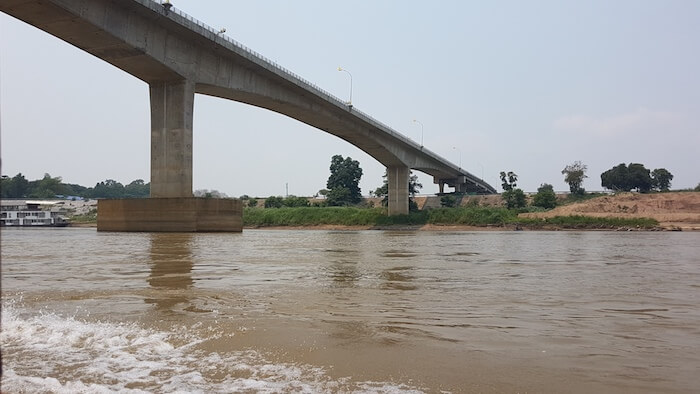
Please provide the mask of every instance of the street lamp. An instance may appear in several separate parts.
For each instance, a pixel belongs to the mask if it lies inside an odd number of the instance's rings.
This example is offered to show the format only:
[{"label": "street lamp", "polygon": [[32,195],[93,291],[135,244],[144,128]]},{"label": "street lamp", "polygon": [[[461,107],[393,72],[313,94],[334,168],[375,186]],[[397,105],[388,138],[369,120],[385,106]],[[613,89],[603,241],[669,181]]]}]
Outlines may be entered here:
[{"label": "street lamp", "polygon": [[338,67],[338,71],[343,71],[347,73],[350,77],[350,98],[348,102],[347,103],[348,106],[352,107],[352,75],[348,70],[341,68],[343,67]]},{"label": "street lamp", "polygon": [[453,149],[457,150],[459,153],[459,168],[461,171],[461,150],[456,147],[453,147]]},{"label": "street lamp", "polygon": [[483,183],[484,177],[484,166],[479,162],[476,163],[480,166],[482,171],[481,172],[481,179]]},{"label": "street lamp", "polygon": [[170,0],[165,0],[160,4],[163,6],[166,15],[168,14],[172,6],[172,5],[170,2]]},{"label": "street lamp", "polygon": [[423,137],[424,125],[419,121],[415,119],[413,119],[413,122],[416,123],[420,124],[421,128],[421,149],[423,146]]}]

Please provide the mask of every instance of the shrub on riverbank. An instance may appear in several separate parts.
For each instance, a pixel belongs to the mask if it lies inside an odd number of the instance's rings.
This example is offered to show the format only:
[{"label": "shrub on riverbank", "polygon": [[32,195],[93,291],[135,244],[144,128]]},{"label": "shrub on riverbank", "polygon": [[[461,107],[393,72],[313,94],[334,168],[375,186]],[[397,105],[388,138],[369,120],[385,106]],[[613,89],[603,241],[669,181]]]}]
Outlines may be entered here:
[{"label": "shrub on riverbank", "polygon": [[327,225],[360,226],[371,226],[376,224],[379,217],[385,216],[381,208],[374,208],[366,209],[351,207],[283,207],[271,209],[245,208],[243,214],[243,225],[247,227],[286,226],[304,226]]},{"label": "shrub on riverbank", "polygon": [[542,228],[591,229],[638,228],[649,229],[659,225],[655,219],[641,218],[599,217],[579,216],[560,216],[549,218],[520,218],[517,211],[502,208],[469,206],[471,207],[441,208],[411,213],[407,215],[387,216],[382,208],[328,207],[308,207],[267,209],[245,208],[243,216],[243,223],[245,227],[306,226],[337,225],[344,226],[413,226],[428,224],[439,225],[492,226],[520,226],[537,229]]},{"label": "shrub on riverbank", "polygon": [[503,225],[517,221],[517,211],[505,209],[507,208],[468,206],[470,207],[444,208],[435,209],[429,211],[430,214],[427,222],[430,224],[443,225],[465,225],[474,226]]}]

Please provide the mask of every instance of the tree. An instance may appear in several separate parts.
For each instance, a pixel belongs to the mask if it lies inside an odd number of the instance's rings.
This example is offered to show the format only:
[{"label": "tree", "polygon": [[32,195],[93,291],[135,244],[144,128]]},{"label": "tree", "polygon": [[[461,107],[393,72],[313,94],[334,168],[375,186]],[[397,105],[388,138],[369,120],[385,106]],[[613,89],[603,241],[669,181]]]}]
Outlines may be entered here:
[{"label": "tree", "polygon": [[31,198],[55,198],[56,195],[66,195],[67,188],[62,183],[62,177],[53,177],[49,174],[45,173],[44,177],[40,180],[29,182],[28,193]]},{"label": "tree", "polygon": [[0,190],[2,198],[18,198],[25,197],[29,189],[29,182],[20,172],[17,175],[11,178],[3,175],[0,185]]},{"label": "tree", "polygon": [[611,190],[618,191],[630,191],[632,188],[629,178],[629,172],[627,166],[623,163],[620,164],[606,171],[601,174],[601,185],[606,188]]},{"label": "tree", "polygon": [[124,187],[124,197],[129,198],[137,198],[148,197],[150,194],[150,183],[145,183],[143,179],[138,179],[133,181]]},{"label": "tree", "polygon": [[637,163],[629,163],[628,169],[630,180],[632,187],[637,189],[641,193],[645,193],[651,190],[652,186],[652,181],[650,171],[644,167],[644,165]]},{"label": "tree", "polygon": [[104,181],[96,184],[92,191],[91,197],[96,198],[120,198],[124,196],[124,186],[120,183],[112,179],[108,179]]},{"label": "tree", "polygon": [[673,175],[667,170],[663,168],[658,168],[660,169],[655,169],[651,172],[652,184],[655,189],[662,191],[668,191],[670,187],[671,181],[673,179]]},{"label": "tree", "polygon": [[267,208],[280,208],[285,205],[282,197],[272,196],[271,196],[266,199],[265,198],[264,207]]},{"label": "tree", "polygon": [[442,195],[440,199],[440,203],[442,207],[454,207],[456,204],[456,198],[452,195]]},{"label": "tree", "polygon": [[652,187],[652,179],[649,170],[644,167],[644,165],[637,163],[631,163],[627,166],[623,163],[601,174],[601,183],[603,187],[617,191],[628,191],[635,189],[643,193],[650,191]]},{"label": "tree", "polygon": [[308,199],[304,197],[290,196],[289,196],[284,199],[284,205],[288,207],[306,207],[310,206]]},{"label": "tree", "polygon": [[508,209],[520,208],[525,207],[526,201],[524,193],[521,189],[517,188],[517,174],[510,171],[506,173],[502,171],[500,175],[503,190],[502,197],[506,203]]},{"label": "tree", "polygon": [[522,189],[516,188],[517,189],[510,190],[503,193],[502,196],[506,203],[506,208],[511,209],[522,208],[526,206],[526,198]]},{"label": "tree", "polygon": [[341,155],[334,155],[331,160],[330,173],[326,186],[329,191],[327,197],[329,205],[334,206],[357,204],[362,200],[361,191],[359,187],[359,182],[362,175],[362,170],[359,165],[359,162],[348,157],[344,159]]},{"label": "tree", "polygon": [[329,206],[337,206],[348,205],[351,200],[350,193],[349,189],[342,187],[336,187],[331,189],[327,195],[326,202]]},{"label": "tree", "polygon": [[553,186],[545,183],[538,188],[538,192],[534,196],[532,205],[547,209],[555,208],[556,204],[556,196],[553,190]]},{"label": "tree", "polygon": [[584,178],[587,178],[586,172],[587,166],[580,161],[575,161],[575,162],[567,166],[560,172],[565,175],[565,182],[569,184],[571,194],[580,195],[585,194],[585,190],[582,186]]},{"label": "tree", "polygon": [[502,188],[505,192],[510,191],[512,191],[517,185],[517,174],[514,173],[509,171],[508,173],[502,171],[501,173],[500,171],[500,176],[502,183]]}]

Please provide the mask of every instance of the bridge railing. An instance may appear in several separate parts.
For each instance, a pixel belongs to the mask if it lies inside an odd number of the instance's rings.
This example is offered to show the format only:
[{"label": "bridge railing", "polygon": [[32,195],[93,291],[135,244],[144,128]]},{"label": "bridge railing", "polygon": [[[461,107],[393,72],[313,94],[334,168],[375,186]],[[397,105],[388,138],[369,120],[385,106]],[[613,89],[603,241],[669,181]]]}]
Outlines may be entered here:
[{"label": "bridge railing", "polygon": [[[330,101],[334,102],[342,107],[348,106],[346,102],[322,88],[288,69],[217,30],[205,23],[197,19],[174,7],[168,11],[174,13],[188,21],[196,25],[237,48],[245,52],[257,60],[274,69],[286,78],[296,82],[308,90],[314,90],[316,94],[323,96]],[[417,142],[393,129],[393,128],[377,120],[366,113],[353,107],[352,112],[357,115],[387,131],[395,137],[403,140],[424,152],[445,163],[450,163],[449,161],[437,154],[421,146]],[[477,179],[474,175],[460,168],[458,169],[467,175]],[[153,3],[161,6],[162,2],[158,0],[149,0]]]}]

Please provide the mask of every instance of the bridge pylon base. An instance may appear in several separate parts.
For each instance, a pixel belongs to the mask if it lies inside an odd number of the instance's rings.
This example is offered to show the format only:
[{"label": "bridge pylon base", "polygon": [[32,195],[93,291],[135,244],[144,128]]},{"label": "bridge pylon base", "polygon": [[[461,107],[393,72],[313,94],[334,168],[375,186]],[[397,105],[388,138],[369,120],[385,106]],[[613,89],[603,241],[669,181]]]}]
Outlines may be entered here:
[{"label": "bridge pylon base", "polygon": [[175,197],[172,198],[114,199],[98,200],[97,225],[97,231],[134,232],[242,232],[242,201],[232,199],[217,199],[190,197]]}]

